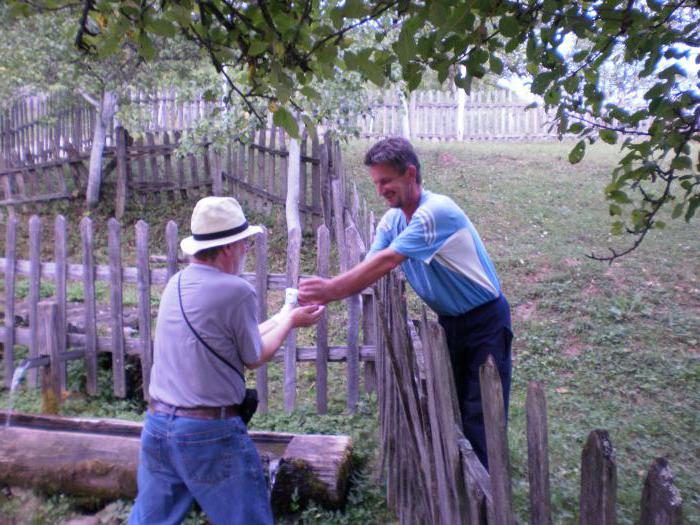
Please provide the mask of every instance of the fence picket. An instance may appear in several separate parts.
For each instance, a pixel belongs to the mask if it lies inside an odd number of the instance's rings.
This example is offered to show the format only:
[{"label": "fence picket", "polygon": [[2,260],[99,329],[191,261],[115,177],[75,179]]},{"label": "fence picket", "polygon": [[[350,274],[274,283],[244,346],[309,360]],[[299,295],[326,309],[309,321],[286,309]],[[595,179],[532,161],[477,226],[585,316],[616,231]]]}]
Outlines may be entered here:
[{"label": "fence picket", "polygon": [[150,173],[152,185],[152,189],[150,193],[152,194],[153,202],[157,205],[159,205],[161,201],[160,192],[161,190],[159,170],[156,154],[154,137],[153,133],[147,133],[146,138],[147,144],[149,148],[148,152],[150,168]]},{"label": "fence picket", "polygon": [[530,493],[530,523],[534,525],[548,525],[552,523],[551,517],[548,442],[546,398],[542,386],[536,382],[530,382],[527,389],[526,410],[528,451],[528,469]]},{"label": "fence picket", "polygon": [[176,222],[171,220],[166,224],[166,247],[167,253],[166,258],[167,276],[166,281],[170,279],[178,270],[178,227]]},{"label": "fence picket", "polygon": [[[67,273],[67,238],[66,223],[65,219],[61,214],[55,217],[54,230],[54,252],[56,265],[55,292],[58,320],[57,331],[58,352],[62,353],[66,351],[66,343],[67,339],[66,328],[67,291],[66,287]],[[66,363],[62,361],[58,363],[59,371],[58,371],[61,389],[66,389]]]},{"label": "fence picket", "polygon": [[121,246],[121,224],[113,218],[108,221],[108,246],[110,277],[110,303],[111,325],[112,359],[113,385],[115,396],[126,397],[125,356],[125,351],[123,325],[123,292]]},{"label": "fence picket", "polygon": [[[40,298],[40,285],[41,283],[40,272],[41,219],[37,215],[33,215],[29,221],[29,239],[30,261],[29,288],[29,324],[32,329],[29,350],[28,354],[30,359],[39,356],[39,342],[36,328],[38,325],[38,305]],[[30,369],[28,375],[28,385],[37,386],[38,377],[35,369]]]},{"label": "fence picket", "polygon": [[616,523],[616,497],[617,479],[615,457],[615,451],[609,438],[608,431],[597,429],[591,432],[583,449],[581,459],[581,481],[579,523],[583,525],[612,525]]},{"label": "fence picket", "polygon": [[7,220],[6,229],[5,247],[6,269],[4,282],[5,288],[5,317],[4,321],[5,329],[5,335],[3,347],[3,357],[5,372],[4,384],[6,388],[10,388],[12,382],[14,371],[15,313],[16,258],[17,219],[13,216],[9,216]]},{"label": "fence picket", "polygon": [[[347,381],[348,385],[347,408],[350,413],[354,413],[359,397],[359,353],[358,340],[360,324],[360,319],[361,307],[359,295],[353,295],[347,299],[348,307],[348,329],[347,336],[348,344],[347,367]],[[353,223],[345,229],[345,237],[347,244],[348,269],[356,266],[360,261],[364,247],[359,232]]]},{"label": "fence picket", "polygon": [[640,525],[679,525],[683,524],[682,500],[680,493],[676,487],[667,460],[663,458],[655,458],[650,467],[644,482],[641,500],[641,510]]},{"label": "fence picket", "polygon": [[149,394],[150,374],[153,360],[151,338],[151,286],[149,260],[149,225],[140,219],[135,225],[137,266],[138,308],[140,351],[142,373],[143,395],[145,400],[149,400]]},{"label": "fence picket", "polygon": [[[320,414],[326,414],[328,409],[327,388],[328,378],[328,315],[325,311],[317,324],[316,335],[316,400],[317,412]],[[323,223],[317,230],[317,274],[321,277],[328,277],[330,273],[330,231]]]},{"label": "fence picket", "polygon": [[80,223],[82,244],[83,284],[85,311],[85,360],[87,381],[86,386],[88,394],[93,395],[98,394],[97,379],[97,341],[96,318],[95,271],[93,244],[93,222],[89,217],[84,217]]},{"label": "fence picket", "polygon": [[[267,231],[263,226],[263,232],[257,235],[255,245],[255,250],[256,262],[255,266],[256,286],[256,291],[258,303],[258,318],[260,323],[266,320],[268,316],[267,304],[268,300],[268,235]],[[256,387],[258,391],[259,403],[258,409],[262,413],[266,413],[269,407],[268,378],[268,370],[267,365],[263,365],[256,370]]]}]

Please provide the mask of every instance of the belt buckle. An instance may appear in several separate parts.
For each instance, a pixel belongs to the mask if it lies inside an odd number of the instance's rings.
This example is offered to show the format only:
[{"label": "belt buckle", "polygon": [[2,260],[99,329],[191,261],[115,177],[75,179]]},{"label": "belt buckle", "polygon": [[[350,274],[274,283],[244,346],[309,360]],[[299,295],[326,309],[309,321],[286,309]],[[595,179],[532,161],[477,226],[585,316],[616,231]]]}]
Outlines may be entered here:
[{"label": "belt buckle", "polygon": [[219,419],[226,419],[226,406],[221,406],[220,408]]}]

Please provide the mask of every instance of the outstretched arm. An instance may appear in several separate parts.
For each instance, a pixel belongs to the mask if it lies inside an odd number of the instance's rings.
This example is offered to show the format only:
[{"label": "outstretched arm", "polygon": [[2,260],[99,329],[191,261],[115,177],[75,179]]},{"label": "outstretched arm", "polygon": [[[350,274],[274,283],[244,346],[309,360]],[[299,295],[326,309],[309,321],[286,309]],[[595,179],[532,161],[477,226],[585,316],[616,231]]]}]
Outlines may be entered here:
[{"label": "outstretched arm", "polygon": [[386,248],[342,274],[330,279],[314,277],[300,281],[298,299],[300,304],[325,304],[329,302],[339,300],[358,293],[384,276],[407,258],[390,248]]}]

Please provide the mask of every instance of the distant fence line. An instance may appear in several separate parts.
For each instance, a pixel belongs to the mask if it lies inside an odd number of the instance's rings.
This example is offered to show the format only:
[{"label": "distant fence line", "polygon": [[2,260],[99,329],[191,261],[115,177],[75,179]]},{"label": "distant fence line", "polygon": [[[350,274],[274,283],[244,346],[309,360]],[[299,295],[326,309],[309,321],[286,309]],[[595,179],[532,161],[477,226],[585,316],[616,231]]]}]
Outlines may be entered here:
[{"label": "distant fence line", "polygon": [[492,140],[539,140],[556,138],[558,131],[549,129],[547,113],[540,107],[525,109],[529,104],[518,99],[511,90],[500,89],[473,91],[469,97],[462,91],[415,91],[407,99],[393,90],[387,90],[377,96],[377,101],[372,104],[369,115],[358,117],[357,122],[361,137],[374,139],[394,135],[401,135],[414,140],[457,141]]}]

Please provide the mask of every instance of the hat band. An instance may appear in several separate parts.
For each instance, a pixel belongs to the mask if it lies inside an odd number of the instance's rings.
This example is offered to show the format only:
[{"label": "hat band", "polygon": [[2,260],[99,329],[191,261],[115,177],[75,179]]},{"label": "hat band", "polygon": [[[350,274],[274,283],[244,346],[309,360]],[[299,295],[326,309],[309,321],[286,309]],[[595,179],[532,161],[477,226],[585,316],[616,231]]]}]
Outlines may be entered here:
[{"label": "hat band", "polygon": [[250,226],[246,220],[243,224],[234,228],[227,230],[223,231],[204,234],[195,234],[193,233],[192,237],[197,241],[205,241],[218,239],[235,235],[242,232]]}]

